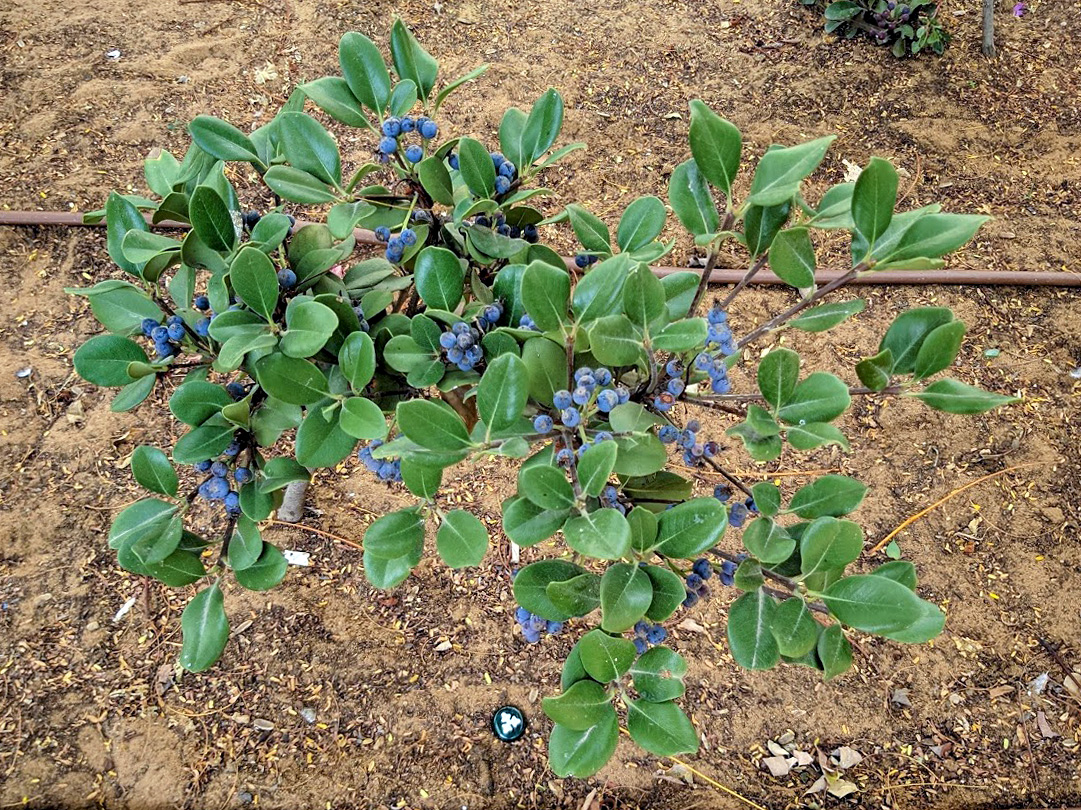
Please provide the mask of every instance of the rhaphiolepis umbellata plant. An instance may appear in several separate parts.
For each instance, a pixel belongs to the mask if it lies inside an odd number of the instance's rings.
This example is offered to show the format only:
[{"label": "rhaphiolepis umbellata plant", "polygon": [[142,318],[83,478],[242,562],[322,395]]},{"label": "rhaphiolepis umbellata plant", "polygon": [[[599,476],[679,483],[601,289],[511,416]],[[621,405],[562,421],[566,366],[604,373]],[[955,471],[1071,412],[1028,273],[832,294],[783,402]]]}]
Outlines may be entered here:
[{"label": "rhaphiolepis umbellata plant", "polygon": [[894,56],[901,57],[932,51],[940,56],[951,38],[941,23],[938,0],[825,0],[801,0],[802,4],[814,6],[824,5],[824,31],[851,39],[861,35],[879,45],[888,46]]},{"label": "rhaphiolepis umbellata plant", "polygon": [[[980,413],[1011,400],[938,375],[954,362],[966,327],[945,307],[916,308],[899,316],[856,370],[857,388],[830,373],[807,370],[789,347],[759,352],[782,328],[822,333],[863,310],[862,300],[826,300],[850,281],[885,268],[934,268],[973,237],[984,217],[942,213],[938,204],[895,214],[898,175],[889,162],[873,157],[856,181],[834,185],[813,205],[800,186],[824,159],[831,137],[764,152],[741,202],[732,195],[743,157],[740,131],[699,101],[691,101],[690,158],[672,170],[668,205],[708,258],[705,269],[657,277],[650,268],[674,246],[659,240],[668,212],[658,197],[642,196],[628,206],[615,231],[578,204],[547,218],[530,203],[547,193],[533,185],[541,171],[582,144],[555,149],[564,103],[549,89],[530,108],[507,110],[499,129],[499,153],[468,136],[442,140],[436,114],[453,89],[483,73],[482,67],[436,92],[437,64],[399,20],[391,31],[392,74],[372,40],[353,32],[340,41],[341,75],[303,84],[273,121],[247,134],[219,119],[199,115],[188,127],[193,142],[181,162],[165,151],[145,162],[146,182],[160,200],[111,194],[104,212],[110,257],[128,275],[79,290],[109,334],[92,337],[74,354],[76,371],[94,385],[120,387],[111,409],[130,411],[160,385],[169,390],[169,409],[187,429],[171,449],[138,446],[130,461],[135,480],[153,494],[119,513],[107,538],[122,568],[197,592],[183,611],[181,665],[197,673],[219,660],[229,635],[222,580],[259,592],[279,584],[288,571],[284,554],[259,534],[287,485],[356,455],[379,479],[409,490],[418,503],[378,518],[363,535],[365,575],[379,589],[401,584],[420,561],[430,529],[439,558],[454,568],[480,565],[490,539],[477,516],[439,503],[445,471],[486,454],[521,459],[516,494],[502,503],[503,531],[522,548],[553,540],[547,556],[518,570],[513,584],[524,641],[560,631],[569,619],[581,634],[562,671],[562,695],[546,698],[552,769],[561,776],[593,774],[612,756],[618,738],[618,704],[634,741],[660,756],[697,750],[697,733],[677,703],[687,664],[665,641],[664,622],[707,595],[711,577],[742,592],[728,610],[728,642],[735,662],[752,670],[797,663],[836,677],[851,665],[850,633],[859,631],[906,643],[925,642],[943,629],[943,611],[917,595],[914,566],[895,560],[866,573],[845,574],[864,548],[861,526],[845,517],[863,501],[866,486],[843,475],[822,475],[785,498],[774,483],[745,484],[732,471],[746,455],[759,462],[849,442],[834,424],[858,394],[898,395],[956,415]],[[747,281],[767,265],[793,289],[792,302],[762,324],[732,332],[726,310]],[[822,230],[850,232],[852,265],[831,282],[816,286],[814,235]],[[707,277],[728,243],[739,243],[749,256],[748,274],[722,300],[708,301]],[[344,167],[337,140],[305,108],[306,101],[367,137],[367,147]],[[542,227],[568,221],[583,249],[570,265],[538,241]],[[734,444],[702,433],[693,413],[707,408],[725,415]],[[354,261],[356,226],[372,229],[385,244],[382,256]],[[683,468],[708,468],[725,481],[714,492],[696,494]],[[268,210],[246,212],[229,177],[246,178]],[[191,223],[182,239],[151,231],[143,215]],[[293,226],[298,207],[328,206],[324,223]],[[191,531],[197,520],[220,525],[206,536]]]}]

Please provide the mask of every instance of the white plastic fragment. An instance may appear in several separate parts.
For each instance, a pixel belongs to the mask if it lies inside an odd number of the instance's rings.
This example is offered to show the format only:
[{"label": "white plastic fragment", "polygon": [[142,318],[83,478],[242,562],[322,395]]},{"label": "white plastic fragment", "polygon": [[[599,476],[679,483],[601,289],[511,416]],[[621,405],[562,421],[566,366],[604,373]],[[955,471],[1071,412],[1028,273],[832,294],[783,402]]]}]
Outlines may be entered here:
[{"label": "white plastic fragment", "polygon": [[121,51],[118,49],[113,49],[105,53],[106,58],[110,60],[115,61],[120,59],[122,55]]},{"label": "white plastic fragment", "polygon": [[296,550],[285,550],[283,554],[288,564],[297,566],[310,567],[310,553]]},{"label": "white plastic fragment", "polygon": [[114,616],[112,621],[115,623],[120,621],[131,609],[135,605],[136,597],[132,596],[125,601]]}]

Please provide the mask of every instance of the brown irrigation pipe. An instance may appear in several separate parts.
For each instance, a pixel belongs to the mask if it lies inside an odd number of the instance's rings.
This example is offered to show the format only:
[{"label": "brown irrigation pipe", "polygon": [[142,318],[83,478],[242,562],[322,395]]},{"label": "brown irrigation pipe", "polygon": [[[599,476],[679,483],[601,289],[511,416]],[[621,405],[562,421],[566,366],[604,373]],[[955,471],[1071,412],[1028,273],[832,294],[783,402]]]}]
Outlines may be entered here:
[{"label": "brown irrigation pipe", "polygon": [[[892,270],[880,271],[856,278],[852,283],[872,285],[987,285],[1081,287],[1081,274],[1068,271],[997,271],[947,268],[933,271],[911,270]],[[103,226],[104,222],[84,223],[81,214],[75,213],[32,211],[0,211],[0,226]],[[716,268],[711,272],[710,281],[719,284],[732,284],[741,281],[746,271],[741,269]],[[751,284],[785,284],[782,280],[767,269],[755,275]],[[166,220],[158,223],[152,223],[152,227],[163,230],[188,230],[190,225],[182,222]],[[373,231],[359,228],[353,232],[357,242],[364,244],[378,244]],[[816,282],[828,283],[844,273],[840,270],[820,270],[816,275]],[[652,269],[660,277],[695,268],[660,266]],[[569,268],[573,266],[573,259],[566,259]],[[309,223],[297,220],[300,226]]]}]

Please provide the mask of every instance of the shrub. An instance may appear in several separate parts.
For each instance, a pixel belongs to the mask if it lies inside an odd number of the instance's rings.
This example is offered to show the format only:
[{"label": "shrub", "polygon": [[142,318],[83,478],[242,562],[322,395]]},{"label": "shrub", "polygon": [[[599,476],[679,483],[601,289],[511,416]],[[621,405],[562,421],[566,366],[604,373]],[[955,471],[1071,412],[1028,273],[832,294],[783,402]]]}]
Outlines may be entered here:
[{"label": "shrub", "polygon": [[[834,32],[849,39],[862,35],[877,44],[889,46],[894,56],[901,57],[930,50],[941,56],[950,39],[938,16],[938,0],[910,0],[906,2],[894,0],[833,0],[824,6],[825,32]],[[801,0],[804,4],[817,6],[821,0]]]},{"label": "shrub", "polygon": [[[193,143],[180,162],[165,151],[145,163],[146,183],[160,200],[111,194],[105,210],[109,255],[128,276],[79,290],[108,333],[90,338],[74,355],[76,371],[94,385],[119,387],[112,410],[132,410],[160,384],[170,390],[169,409],[188,428],[171,449],[139,446],[130,461],[135,480],[152,494],[119,513],[107,538],[123,569],[178,587],[199,586],[183,613],[181,664],[195,673],[215,664],[228,642],[223,579],[253,590],[271,589],[287,575],[286,559],[259,531],[288,484],[357,455],[379,480],[404,485],[418,504],[379,517],[363,536],[365,576],[378,588],[394,588],[419,564],[430,528],[438,555],[451,567],[478,566],[489,543],[484,525],[467,511],[442,505],[438,493],[446,469],[486,454],[521,459],[516,494],[502,502],[503,531],[523,548],[555,538],[554,555],[522,567],[513,581],[523,639],[587,627],[565,661],[561,694],[543,701],[552,720],[551,763],[558,775],[591,775],[610,757],[617,741],[617,701],[634,741],[660,756],[696,750],[697,734],[678,705],[686,663],[665,642],[664,621],[706,597],[717,582],[741,593],[728,610],[728,640],[735,662],[752,670],[796,663],[836,677],[852,663],[848,634],[859,631],[906,643],[926,642],[943,628],[943,611],[917,596],[914,566],[895,560],[866,573],[845,574],[861,553],[864,532],[848,516],[864,499],[865,485],[842,475],[823,475],[786,497],[770,482],[748,486],[730,471],[743,452],[758,462],[848,442],[835,423],[858,394],[909,396],[950,414],[980,413],[1010,400],[937,375],[954,363],[965,329],[948,308],[915,308],[887,327],[878,348],[856,366],[860,388],[822,371],[806,372],[796,351],[777,346],[760,358],[756,343],[785,329],[821,333],[863,310],[862,300],[824,300],[856,277],[891,267],[935,268],[973,236],[984,217],[942,213],[936,204],[896,214],[897,174],[889,162],[873,157],[856,182],[836,184],[811,206],[800,185],[821,163],[832,138],[765,151],[741,203],[733,195],[742,159],[741,133],[699,101],[691,102],[690,159],[673,169],[669,191],[670,208],[708,257],[706,269],[657,277],[650,268],[674,247],[659,240],[668,214],[660,198],[643,196],[628,205],[615,231],[578,204],[548,219],[530,203],[548,192],[532,186],[544,169],[581,144],[556,149],[564,103],[549,89],[528,110],[509,109],[499,126],[499,154],[467,136],[440,141],[439,109],[453,89],[483,73],[479,68],[436,93],[437,65],[399,20],[390,32],[394,79],[373,41],[352,32],[340,41],[341,75],[303,84],[275,119],[248,135],[216,118],[199,116],[189,125]],[[791,305],[737,337],[726,312],[740,289],[767,265],[795,291]],[[839,230],[851,233],[852,267],[819,288],[813,234]],[[745,280],[700,313],[720,250],[735,242],[751,257]],[[364,130],[372,153],[346,173],[335,138],[303,108],[308,99],[338,123]],[[542,228],[567,221],[583,248],[571,266],[538,240]],[[682,416],[698,407],[730,416],[731,447]],[[275,205],[265,213],[245,212],[224,169],[231,173]],[[726,481],[712,493],[698,494],[678,465],[714,470]],[[375,230],[384,255],[352,263],[358,225]],[[192,225],[182,240],[151,231],[142,212]],[[286,209],[329,205],[324,223],[296,226]],[[190,530],[208,511],[221,527],[208,537]]]}]

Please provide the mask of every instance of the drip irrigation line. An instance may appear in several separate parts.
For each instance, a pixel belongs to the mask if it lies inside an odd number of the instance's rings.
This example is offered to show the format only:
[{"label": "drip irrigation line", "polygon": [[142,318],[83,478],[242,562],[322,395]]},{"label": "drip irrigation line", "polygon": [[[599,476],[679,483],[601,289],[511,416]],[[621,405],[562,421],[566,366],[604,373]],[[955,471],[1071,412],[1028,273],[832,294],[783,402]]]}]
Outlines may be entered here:
[{"label": "drip irrigation line", "polygon": [[[851,283],[857,285],[986,285],[1052,287],[1081,287],[1081,273],[1066,271],[1002,271],[947,268],[936,270],[888,270],[874,272],[856,277]],[[84,223],[81,214],[75,213],[35,211],[0,211],[0,226],[20,226],[103,227],[105,220],[95,223]],[[737,284],[746,276],[746,269],[714,268],[710,275],[710,282],[717,284]],[[771,272],[763,269],[752,278],[751,284],[785,285],[784,281]],[[171,220],[164,220],[157,223],[150,223],[152,228],[160,230],[190,230],[190,224]],[[835,280],[849,271],[841,270],[818,270],[815,282],[824,284]],[[353,234],[359,244],[380,244],[371,230],[356,228]],[[679,272],[700,270],[702,268],[660,266],[651,268],[657,276],[662,277]],[[574,268],[574,258],[563,257],[569,268]],[[310,223],[299,219],[296,228]]]}]

